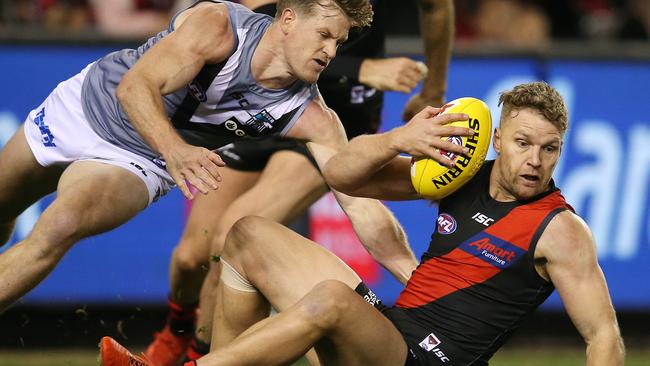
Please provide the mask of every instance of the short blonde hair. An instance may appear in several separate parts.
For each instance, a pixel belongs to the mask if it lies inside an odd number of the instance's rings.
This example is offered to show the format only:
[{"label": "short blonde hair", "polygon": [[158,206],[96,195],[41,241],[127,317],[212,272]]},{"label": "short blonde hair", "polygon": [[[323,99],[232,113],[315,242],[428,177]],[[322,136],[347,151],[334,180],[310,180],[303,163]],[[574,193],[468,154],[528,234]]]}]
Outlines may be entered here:
[{"label": "short blonde hair", "polygon": [[338,7],[349,18],[353,27],[365,27],[371,24],[373,17],[373,10],[368,0],[279,0],[277,3],[277,9],[276,18],[287,8],[291,8],[306,14],[313,14],[316,6],[327,8]]},{"label": "short blonde hair", "polygon": [[517,85],[511,90],[500,93],[498,106],[502,106],[501,117],[501,124],[514,111],[529,108],[537,111],[557,127],[563,135],[568,127],[568,112],[564,100],[558,91],[545,82],[540,81]]}]

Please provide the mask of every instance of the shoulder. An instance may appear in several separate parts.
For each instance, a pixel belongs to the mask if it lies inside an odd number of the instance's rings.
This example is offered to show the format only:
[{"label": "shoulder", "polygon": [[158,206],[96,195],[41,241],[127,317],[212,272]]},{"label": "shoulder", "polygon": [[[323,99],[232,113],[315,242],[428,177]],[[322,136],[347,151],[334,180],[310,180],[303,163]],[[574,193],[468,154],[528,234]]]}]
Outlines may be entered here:
[{"label": "shoulder", "polygon": [[591,231],[586,223],[581,217],[569,210],[564,210],[556,215],[549,223],[540,237],[535,253],[535,258],[544,258],[548,260],[552,260],[563,255],[583,255],[595,252],[595,245]]},{"label": "shoulder", "polygon": [[330,146],[341,146],[347,142],[345,131],[336,112],[328,107],[320,95],[318,93],[307,106],[289,135],[293,137],[319,143]]},{"label": "shoulder", "polygon": [[178,16],[173,25],[175,30],[172,35],[177,38],[181,38],[185,41],[191,43],[197,52],[207,53],[219,60],[224,52],[229,53],[234,45],[234,35],[230,23],[228,6],[222,3],[213,3],[207,2],[199,4],[192,8],[186,10]]}]

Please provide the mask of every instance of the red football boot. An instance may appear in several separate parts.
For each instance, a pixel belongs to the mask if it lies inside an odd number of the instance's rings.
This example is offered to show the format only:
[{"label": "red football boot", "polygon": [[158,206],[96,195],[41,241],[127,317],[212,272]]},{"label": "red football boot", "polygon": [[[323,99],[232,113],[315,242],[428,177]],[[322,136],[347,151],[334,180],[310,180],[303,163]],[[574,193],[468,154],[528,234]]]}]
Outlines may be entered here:
[{"label": "red football boot", "polygon": [[157,366],[178,366],[182,361],[189,346],[192,337],[191,333],[179,335],[172,332],[169,325],[166,325],[161,332],[155,333],[153,342],[149,345],[143,354]]},{"label": "red football boot", "polygon": [[158,366],[146,358],[146,356],[141,357],[134,355],[116,341],[110,337],[103,337],[100,342],[100,357],[102,366]]}]

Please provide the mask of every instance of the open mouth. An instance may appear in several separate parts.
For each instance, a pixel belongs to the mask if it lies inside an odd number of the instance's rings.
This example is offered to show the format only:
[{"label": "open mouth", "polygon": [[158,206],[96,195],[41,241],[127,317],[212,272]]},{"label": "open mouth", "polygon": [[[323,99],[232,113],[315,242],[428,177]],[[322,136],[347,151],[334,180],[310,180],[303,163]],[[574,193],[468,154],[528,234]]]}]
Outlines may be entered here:
[{"label": "open mouth", "polygon": [[314,61],[322,67],[325,68],[327,65],[328,64],[324,61],[318,59],[314,59]]},{"label": "open mouth", "polygon": [[520,176],[524,179],[524,180],[528,182],[535,183],[539,181],[541,179],[537,176],[533,175],[531,175],[524,174]]}]

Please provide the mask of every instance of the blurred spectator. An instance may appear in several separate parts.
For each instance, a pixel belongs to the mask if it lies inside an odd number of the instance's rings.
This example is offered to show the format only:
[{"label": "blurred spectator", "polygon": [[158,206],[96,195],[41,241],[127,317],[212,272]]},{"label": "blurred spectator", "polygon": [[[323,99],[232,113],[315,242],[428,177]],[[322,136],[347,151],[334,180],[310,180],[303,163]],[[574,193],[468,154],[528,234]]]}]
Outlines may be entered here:
[{"label": "blurred spectator", "polygon": [[85,0],[41,0],[39,6],[42,11],[42,23],[49,29],[69,30],[74,31],[82,30],[88,28],[92,22],[92,16]]},{"label": "blurred spectator", "polygon": [[465,14],[458,24],[459,38],[467,40],[488,42],[508,47],[529,48],[544,46],[551,40],[551,24],[545,12],[538,2],[515,0],[483,0],[477,2],[465,1],[458,5],[461,11],[469,11],[471,15]]},{"label": "blurred spectator", "polygon": [[621,6],[621,21],[617,37],[621,39],[627,39],[646,40],[650,38],[650,1],[646,0],[630,0]]},{"label": "blurred spectator", "polygon": [[89,0],[91,6],[93,11],[98,29],[102,33],[108,36],[123,38],[145,38],[167,28],[171,16],[174,10],[174,0]]},{"label": "blurred spectator", "polygon": [[0,10],[0,16],[4,25],[15,26],[25,26],[44,27],[48,29],[59,30],[67,29],[78,30],[87,28],[92,23],[92,17],[85,0],[18,0],[14,1],[3,1]]}]

